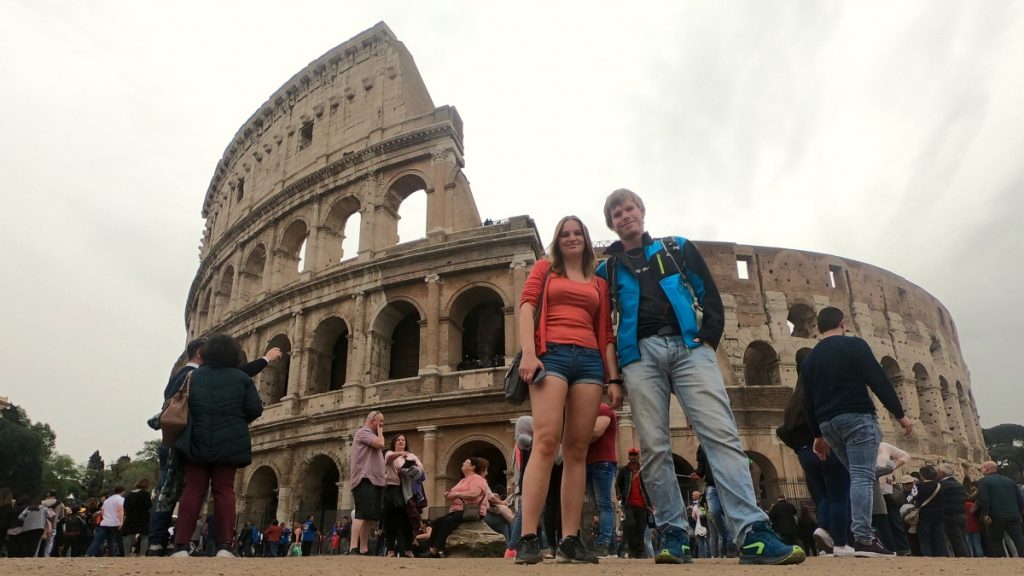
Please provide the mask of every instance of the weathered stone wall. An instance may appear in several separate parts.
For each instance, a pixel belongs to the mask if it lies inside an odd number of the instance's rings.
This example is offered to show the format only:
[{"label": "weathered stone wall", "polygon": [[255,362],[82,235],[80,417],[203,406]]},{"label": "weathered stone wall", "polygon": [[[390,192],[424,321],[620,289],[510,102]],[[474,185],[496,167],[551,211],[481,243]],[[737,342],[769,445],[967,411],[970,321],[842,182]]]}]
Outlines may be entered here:
[{"label": "weathered stone wall", "polygon": [[[200,253],[201,262],[185,306],[189,338],[222,330],[238,337],[249,359],[281,346],[287,357],[255,378],[266,410],[253,426],[254,462],[236,478],[242,514],[258,520],[273,516],[283,520],[320,512],[324,521],[351,507],[348,462],[352,435],[371,409],[384,410],[389,435],[403,433],[426,464],[428,497],[435,512],[444,508],[443,492],[458,479],[460,461],[473,454],[491,459],[491,484],[507,482],[512,460],[513,420],[529,408],[505,403],[500,390],[505,362],[517,351],[515,310],[526,275],[543,250],[536,228],[526,215],[482,226],[463,168],[462,123],[454,107],[434,107],[408,51],[382,23],[316,59],[285,84],[239,130],[216,169],[202,211],[208,222]],[[887,438],[923,459],[956,461],[968,468],[984,456],[976,410],[952,319],[942,305],[922,289],[885,270],[830,255],[723,243],[697,242],[720,286],[726,310],[726,330],[718,355],[760,497],[770,500],[780,491],[799,497],[800,465],[773,434],[796,380],[795,353],[815,345],[814,315],[828,304],[845,310],[851,330],[869,341],[918,425],[912,439],[897,438],[890,418],[880,417]],[[397,221],[402,200],[420,189],[428,195],[423,239],[398,244]],[[698,443],[681,408],[671,408],[672,439],[680,474],[691,470]],[[628,402],[620,413],[618,448],[622,457],[636,441]],[[359,214],[357,254],[344,254],[341,249],[349,219]],[[746,279],[738,273],[738,260],[746,267]]]}]

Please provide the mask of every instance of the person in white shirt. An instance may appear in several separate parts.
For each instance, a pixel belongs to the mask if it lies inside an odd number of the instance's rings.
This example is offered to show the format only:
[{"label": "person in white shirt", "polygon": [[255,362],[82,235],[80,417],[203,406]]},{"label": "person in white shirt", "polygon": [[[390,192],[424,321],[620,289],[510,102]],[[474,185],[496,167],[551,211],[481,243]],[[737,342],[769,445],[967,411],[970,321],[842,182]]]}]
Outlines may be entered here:
[{"label": "person in white shirt", "polygon": [[93,541],[85,555],[87,557],[97,556],[101,552],[103,543],[106,540],[108,547],[108,555],[113,556],[125,556],[121,547],[120,528],[124,520],[124,499],[123,494],[125,490],[123,486],[116,486],[113,495],[104,500],[101,508],[102,518],[100,525],[96,528]]}]

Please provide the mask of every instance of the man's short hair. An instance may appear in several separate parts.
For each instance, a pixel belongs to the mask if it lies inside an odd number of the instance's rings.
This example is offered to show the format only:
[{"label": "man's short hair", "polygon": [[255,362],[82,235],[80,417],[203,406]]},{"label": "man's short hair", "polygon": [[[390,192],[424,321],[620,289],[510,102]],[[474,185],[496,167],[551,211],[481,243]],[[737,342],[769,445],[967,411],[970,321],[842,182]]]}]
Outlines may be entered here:
[{"label": "man's short hair", "polygon": [[919,471],[922,480],[929,480],[929,481],[937,479],[937,473],[936,468],[932,465],[924,465]]},{"label": "man's short hair", "polygon": [[628,201],[635,203],[642,213],[645,213],[645,208],[642,199],[635,193],[630,190],[624,188],[620,188],[612,192],[606,199],[604,206],[604,215],[606,220],[606,224],[609,229],[613,229],[611,213],[614,209]]},{"label": "man's short hair", "polygon": [[198,352],[207,344],[208,339],[206,337],[202,337],[191,341],[188,343],[186,349],[187,359],[191,359],[195,357]]},{"label": "man's short hair", "polygon": [[938,469],[942,474],[944,476],[955,476],[955,470],[952,464],[946,462],[939,464]]},{"label": "man's short hair", "polygon": [[819,312],[817,318],[817,325],[819,333],[821,333],[838,328],[840,323],[844,317],[843,312],[837,308],[833,307],[826,307]]}]

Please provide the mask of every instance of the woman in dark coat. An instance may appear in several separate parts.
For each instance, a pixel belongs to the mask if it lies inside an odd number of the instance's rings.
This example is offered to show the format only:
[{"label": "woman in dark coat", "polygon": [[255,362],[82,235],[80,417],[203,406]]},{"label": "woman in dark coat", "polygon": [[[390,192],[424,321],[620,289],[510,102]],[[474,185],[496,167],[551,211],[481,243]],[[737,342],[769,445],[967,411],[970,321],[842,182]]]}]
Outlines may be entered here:
[{"label": "woman in dark coat", "polygon": [[125,556],[130,556],[137,536],[139,539],[139,555],[144,555],[147,547],[149,519],[152,502],[149,490],[150,484],[148,479],[143,478],[136,483],[133,490],[125,496],[124,507],[125,516],[121,531]]},{"label": "woman in dark coat", "polygon": [[232,556],[231,547],[235,517],[234,479],[237,468],[248,466],[252,461],[251,440],[248,425],[262,414],[262,402],[250,377],[239,369],[243,353],[236,341],[227,334],[211,336],[201,352],[202,366],[191,373],[189,400],[189,425],[175,445],[184,463],[185,487],[179,503],[179,511],[175,534],[176,552],[171,556],[187,556],[190,534],[197,521],[202,503],[209,487],[213,495],[216,532],[217,556]]}]

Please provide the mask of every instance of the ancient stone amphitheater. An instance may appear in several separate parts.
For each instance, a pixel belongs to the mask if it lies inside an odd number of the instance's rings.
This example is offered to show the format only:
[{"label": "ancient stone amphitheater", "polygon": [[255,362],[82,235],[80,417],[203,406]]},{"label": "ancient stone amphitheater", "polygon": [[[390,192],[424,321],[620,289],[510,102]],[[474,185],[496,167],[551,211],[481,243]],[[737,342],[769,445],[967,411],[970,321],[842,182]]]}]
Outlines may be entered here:
[{"label": "ancient stone amphitheater", "polygon": [[[491,484],[504,484],[512,456],[513,420],[529,408],[504,403],[500,385],[506,361],[516,352],[516,301],[531,266],[544,252],[537,230],[528,215],[482,223],[463,171],[463,124],[454,107],[435,106],[406,47],[381,23],[319,57],[289,80],[237,131],[216,168],[202,208],[206,222],[199,267],[188,296],[185,315],[189,338],[220,331],[237,335],[250,359],[277,345],[288,355],[255,379],[267,408],[253,426],[254,463],[237,474],[241,516],[261,522],[317,514],[324,524],[350,509],[349,448],[353,433],[371,409],[384,410],[388,434],[403,432],[428,468],[427,491],[435,514],[444,503],[443,492],[457,480],[460,461],[471,454],[491,460]],[[886,270],[825,254],[713,242],[698,242],[718,281],[726,307],[726,329],[719,356],[760,496],[770,503],[779,492],[802,497],[800,465],[772,434],[796,379],[795,353],[815,345],[815,311],[829,304],[847,311],[850,329],[870,342],[917,425],[912,439],[896,438],[890,419],[881,417],[886,436],[922,459],[956,461],[971,475],[984,453],[978,418],[954,322],[941,303],[921,288]],[[672,408],[672,437],[679,475],[690,473],[697,445],[681,409]],[[415,194],[425,196],[426,214],[420,240],[400,241],[397,225],[403,201]],[[628,402],[620,412],[618,445],[622,457],[635,438]]]}]

